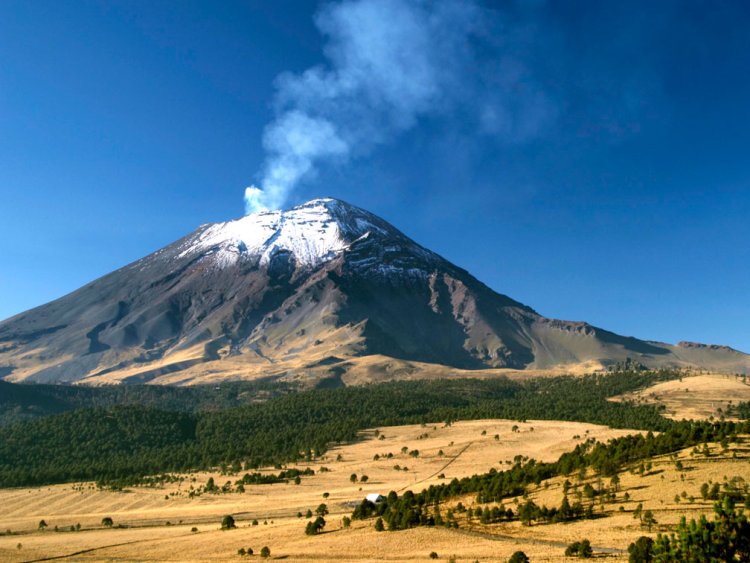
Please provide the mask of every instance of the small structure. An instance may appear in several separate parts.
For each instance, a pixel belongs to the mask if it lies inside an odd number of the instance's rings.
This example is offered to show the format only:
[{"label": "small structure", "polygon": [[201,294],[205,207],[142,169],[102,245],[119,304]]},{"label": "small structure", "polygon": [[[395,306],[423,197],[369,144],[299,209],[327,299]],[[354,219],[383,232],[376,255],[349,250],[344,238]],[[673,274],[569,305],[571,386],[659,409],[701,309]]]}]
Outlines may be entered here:
[{"label": "small structure", "polygon": [[374,504],[378,504],[383,502],[387,499],[383,495],[376,493],[371,493],[366,495],[366,500],[373,503]]}]

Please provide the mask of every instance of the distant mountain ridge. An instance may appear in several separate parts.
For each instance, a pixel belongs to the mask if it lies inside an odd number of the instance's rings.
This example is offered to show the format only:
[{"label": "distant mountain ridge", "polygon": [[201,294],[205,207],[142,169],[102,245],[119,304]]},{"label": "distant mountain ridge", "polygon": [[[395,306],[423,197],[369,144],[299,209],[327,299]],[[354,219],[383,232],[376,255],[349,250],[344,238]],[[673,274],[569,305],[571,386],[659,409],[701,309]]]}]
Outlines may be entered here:
[{"label": "distant mountain ridge", "polygon": [[651,367],[692,367],[750,373],[750,356],[729,348],[682,342],[676,346],[624,337],[586,323],[546,319],[531,308],[492,290],[462,269],[416,243],[379,217],[337,199],[316,199],[286,211],[262,212],[224,223],[204,225],[177,242],[97,280],[68,295],[0,323],[0,376],[12,381],[108,383],[198,383],[230,379],[271,378],[329,380],[334,384],[445,374],[458,375],[493,369],[544,370],[575,366],[602,367],[629,359]]}]

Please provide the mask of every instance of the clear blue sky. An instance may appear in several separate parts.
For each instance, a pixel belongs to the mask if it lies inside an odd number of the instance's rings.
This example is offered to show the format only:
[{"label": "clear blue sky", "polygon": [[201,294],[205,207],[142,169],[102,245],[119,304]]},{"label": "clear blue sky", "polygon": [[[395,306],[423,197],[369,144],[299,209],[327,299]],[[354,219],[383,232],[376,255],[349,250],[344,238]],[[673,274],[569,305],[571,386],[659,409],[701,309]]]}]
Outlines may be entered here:
[{"label": "clear blue sky", "polygon": [[[441,61],[466,47],[468,54],[447,81],[436,83],[450,93],[421,107],[377,130],[376,141],[355,140],[347,158],[322,158],[287,197],[288,205],[330,194],[381,215],[416,240],[463,267],[496,290],[532,306],[546,316],[589,322],[626,335],[671,342],[686,340],[727,344],[750,352],[750,4],[746,2],[477,2],[454,2],[486,17],[487,27],[452,38],[451,28],[428,28],[434,37],[424,44],[426,61]],[[288,0],[221,2],[3,0],[0,11],[0,319],[49,301],[183,236],[202,223],[231,219],[244,214],[243,189],[260,180],[268,157],[263,144],[264,131],[279,118],[284,88],[277,75],[298,76],[310,67],[332,68],[331,30],[320,17],[321,3]],[[329,11],[369,2],[355,0],[329,5]],[[506,112],[499,125],[482,108]]]}]

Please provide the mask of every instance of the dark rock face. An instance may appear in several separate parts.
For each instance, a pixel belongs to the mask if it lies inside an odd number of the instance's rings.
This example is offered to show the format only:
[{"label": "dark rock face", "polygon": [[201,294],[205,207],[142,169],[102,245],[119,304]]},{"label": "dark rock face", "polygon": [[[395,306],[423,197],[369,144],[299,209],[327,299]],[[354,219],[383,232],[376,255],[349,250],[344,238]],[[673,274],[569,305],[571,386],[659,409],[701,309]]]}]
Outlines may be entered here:
[{"label": "dark rock face", "polygon": [[530,308],[488,288],[465,271],[420,246],[380,218],[339,200],[314,200],[289,211],[258,214],[227,223],[203,226],[179,241],[59,299],[0,323],[0,377],[43,382],[95,381],[118,374],[116,381],[135,382],[158,381],[163,376],[210,362],[212,373],[221,374],[224,364],[275,365],[334,357],[341,359],[375,354],[466,369],[547,367],[593,361],[608,364],[630,358],[651,366],[730,364],[735,372],[750,366],[747,355],[729,349],[682,343],[677,347],[625,337],[582,323],[546,319]]}]

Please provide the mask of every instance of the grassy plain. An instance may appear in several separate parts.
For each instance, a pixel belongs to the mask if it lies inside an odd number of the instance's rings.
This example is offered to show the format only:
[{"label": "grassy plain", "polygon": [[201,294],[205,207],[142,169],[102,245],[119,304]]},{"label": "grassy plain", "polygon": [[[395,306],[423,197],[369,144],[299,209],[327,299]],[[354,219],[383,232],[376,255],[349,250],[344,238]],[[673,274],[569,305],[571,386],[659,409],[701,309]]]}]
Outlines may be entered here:
[{"label": "grassy plain", "polygon": [[642,404],[660,404],[667,407],[663,415],[674,420],[689,419],[699,420],[713,417],[718,418],[727,412],[731,405],[750,400],[750,385],[746,377],[722,374],[699,374],[697,375],[687,375],[680,379],[659,383],[647,388],[612,399],[615,400],[633,400]]}]

